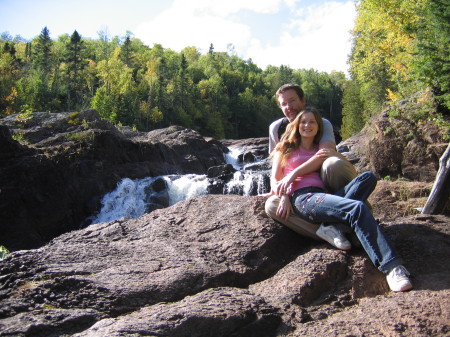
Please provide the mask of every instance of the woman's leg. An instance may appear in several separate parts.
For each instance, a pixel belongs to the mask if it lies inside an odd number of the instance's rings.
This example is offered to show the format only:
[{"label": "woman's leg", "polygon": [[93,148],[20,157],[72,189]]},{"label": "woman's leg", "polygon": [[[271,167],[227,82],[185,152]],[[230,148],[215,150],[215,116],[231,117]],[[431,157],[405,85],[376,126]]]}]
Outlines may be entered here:
[{"label": "woman's leg", "polygon": [[402,259],[395,251],[383,232],[382,229],[373,217],[368,207],[361,201],[351,199],[324,193],[307,193],[297,197],[294,201],[295,210],[299,216],[308,221],[319,223],[346,223],[351,226],[369,257],[376,267],[383,272],[387,273],[396,266],[402,264]]}]

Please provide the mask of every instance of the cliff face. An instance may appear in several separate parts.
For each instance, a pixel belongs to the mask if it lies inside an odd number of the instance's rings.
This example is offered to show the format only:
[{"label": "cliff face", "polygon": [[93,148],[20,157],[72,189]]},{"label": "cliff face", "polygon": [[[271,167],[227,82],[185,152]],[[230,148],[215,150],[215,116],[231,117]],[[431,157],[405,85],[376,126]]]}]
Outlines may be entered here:
[{"label": "cliff face", "polygon": [[[60,234],[78,228],[84,219],[98,211],[102,195],[112,190],[120,179],[125,178],[133,179],[167,174],[206,173],[209,167],[224,163],[223,147],[220,143],[213,141],[208,142],[197,132],[176,126],[147,133],[139,133],[126,129],[120,131],[108,122],[101,120],[97,112],[91,110],[80,113],[35,113],[32,118],[22,121],[13,115],[0,120],[0,204],[2,243],[11,250],[36,248]],[[12,139],[12,133],[28,146],[22,145]]]},{"label": "cliff face", "polygon": [[[159,209],[136,219],[123,219],[76,229],[81,220],[98,209],[100,196],[112,189],[121,178],[138,178],[177,173],[207,173],[208,168],[223,164],[224,145],[216,140],[207,141],[194,131],[176,127],[141,133],[125,128],[118,129],[99,119],[94,110],[76,114],[37,114],[28,121],[18,121],[15,115],[0,121],[0,182],[1,244],[16,251],[0,262],[0,336],[349,336],[439,336],[450,334],[450,273],[445,262],[450,258],[450,218],[446,216],[422,216],[413,209],[423,203],[431,186],[430,181],[380,181],[370,200],[387,234],[406,261],[406,266],[413,274],[414,290],[399,294],[390,293],[384,277],[372,264],[361,249],[355,248],[348,252],[339,251],[324,243],[304,238],[266,217],[262,197],[244,197],[233,195],[208,195],[187,200],[164,209]],[[359,169],[374,168],[379,177],[405,171],[392,171],[389,133],[374,126],[369,133],[357,135],[340,146]],[[265,138],[225,143],[246,147],[244,158],[266,155]],[[376,149],[383,149],[388,155],[376,165],[366,147],[382,139],[387,140]],[[436,175],[437,163],[430,156],[430,165],[418,164],[413,171],[421,171],[420,177]],[[13,140],[11,132],[16,134],[26,146]],[[19,249],[41,247],[25,251]],[[402,162],[407,151],[402,151]]]}]

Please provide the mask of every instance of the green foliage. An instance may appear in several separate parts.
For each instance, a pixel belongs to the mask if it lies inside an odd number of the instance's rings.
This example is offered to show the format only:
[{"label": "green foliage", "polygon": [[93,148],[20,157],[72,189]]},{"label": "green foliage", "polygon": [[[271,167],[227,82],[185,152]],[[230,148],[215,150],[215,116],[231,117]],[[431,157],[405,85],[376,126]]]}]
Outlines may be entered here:
[{"label": "green foliage", "polygon": [[94,138],[94,134],[92,130],[88,130],[88,131],[79,132],[71,134],[70,133],[65,135],[66,139],[77,143],[90,142],[92,142]]},{"label": "green foliage", "polygon": [[[346,81],[343,73],[326,74],[314,70],[293,69],[288,66],[270,66],[265,70],[260,69],[250,60],[239,59],[234,53],[216,52],[212,43],[208,52],[202,55],[194,46],[186,47],[179,53],[157,44],[150,48],[129,33],[124,37],[109,38],[107,31],[100,31],[98,40],[84,39],[76,32],[59,36],[57,40],[50,40],[50,31],[45,27],[39,36],[30,42],[12,41],[5,34],[5,40],[0,39],[0,116],[17,113],[24,110],[57,112],[66,111],[80,111],[85,108],[95,108],[104,119],[118,124],[131,126],[139,130],[149,130],[176,124],[195,129],[205,135],[220,138],[242,138],[267,136],[269,123],[282,115],[274,99],[274,92],[285,82],[296,82],[303,86],[309,103],[315,106],[338,127],[341,123],[343,87]],[[83,122],[74,117],[69,123],[78,125]]]},{"label": "green foliage", "polygon": [[[450,55],[448,47],[450,43],[450,0],[362,0],[357,2],[358,13],[353,32],[353,47],[349,62],[352,79],[359,88],[359,96],[362,106],[356,105],[354,99],[348,107],[344,101],[344,111],[346,116],[357,116],[357,110],[363,113],[363,120],[367,121],[371,116],[396,102],[413,96],[418,92],[432,91],[437,99],[438,107],[431,108],[422,105],[421,110],[414,110],[409,118],[416,122],[426,119],[430,111],[439,111],[448,115],[450,108]],[[344,116],[344,128],[347,136],[359,128],[352,127],[360,122]],[[398,117],[398,112],[391,108],[390,117]]]},{"label": "green foliage", "polygon": [[364,109],[364,105],[360,96],[360,86],[354,81],[350,81],[344,90],[343,101],[342,103],[344,107],[343,110],[342,130],[341,131],[343,139],[346,139],[358,132],[364,127],[365,122]]},{"label": "green foliage", "polygon": [[2,246],[0,246],[0,260],[2,260],[10,253],[8,249],[6,247]]}]

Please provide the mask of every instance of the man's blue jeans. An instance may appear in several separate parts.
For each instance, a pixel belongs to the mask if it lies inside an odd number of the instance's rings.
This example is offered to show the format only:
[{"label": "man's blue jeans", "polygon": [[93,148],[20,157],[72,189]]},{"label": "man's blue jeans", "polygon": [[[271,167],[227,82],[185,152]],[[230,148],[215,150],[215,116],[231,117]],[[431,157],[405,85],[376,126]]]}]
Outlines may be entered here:
[{"label": "man's blue jeans", "polygon": [[343,223],[349,225],[355,233],[372,262],[382,272],[387,273],[393,268],[403,263],[402,259],[396,252],[386,237],[381,228],[374,218],[365,202],[374,189],[377,181],[375,176],[370,172],[365,172],[355,178],[335,194],[329,194],[317,187],[308,187],[299,189],[293,193],[292,198],[295,212],[301,217],[306,220],[317,223]]}]

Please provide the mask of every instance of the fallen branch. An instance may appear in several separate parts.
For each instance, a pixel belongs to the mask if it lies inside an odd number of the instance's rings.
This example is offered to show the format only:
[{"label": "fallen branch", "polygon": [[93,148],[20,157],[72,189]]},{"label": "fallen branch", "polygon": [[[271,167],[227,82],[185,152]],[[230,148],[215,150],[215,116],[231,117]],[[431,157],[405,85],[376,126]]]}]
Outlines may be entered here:
[{"label": "fallen branch", "polygon": [[426,204],[422,211],[423,214],[440,214],[444,213],[448,203],[450,195],[450,143],[442,156],[439,161],[440,166],[435,181],[428,199]]}]

